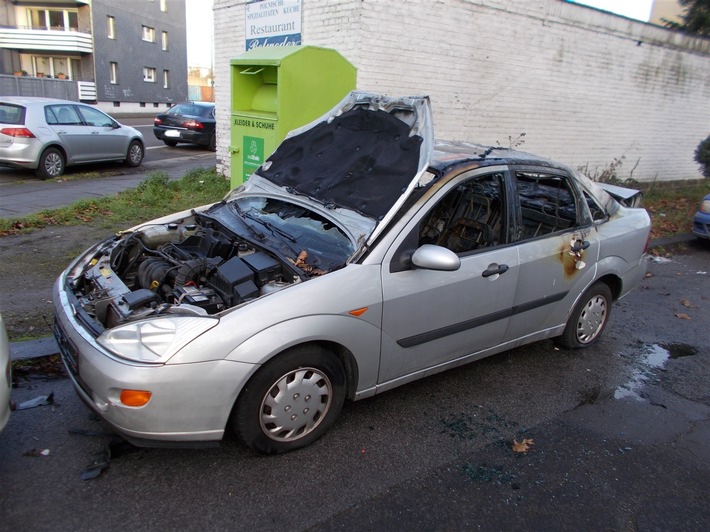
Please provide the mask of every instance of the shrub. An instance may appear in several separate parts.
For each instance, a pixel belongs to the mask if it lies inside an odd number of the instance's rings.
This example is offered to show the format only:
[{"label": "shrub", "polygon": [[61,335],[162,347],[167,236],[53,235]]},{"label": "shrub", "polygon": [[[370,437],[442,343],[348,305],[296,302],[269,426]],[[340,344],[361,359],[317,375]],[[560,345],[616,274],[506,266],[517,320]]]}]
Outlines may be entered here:
[{"label": "shrub", "polygon": [[699,143],[695,151],[695,160],[701,167],[702,172],[704,177],[710,178],[710,136],[709,136]]}]

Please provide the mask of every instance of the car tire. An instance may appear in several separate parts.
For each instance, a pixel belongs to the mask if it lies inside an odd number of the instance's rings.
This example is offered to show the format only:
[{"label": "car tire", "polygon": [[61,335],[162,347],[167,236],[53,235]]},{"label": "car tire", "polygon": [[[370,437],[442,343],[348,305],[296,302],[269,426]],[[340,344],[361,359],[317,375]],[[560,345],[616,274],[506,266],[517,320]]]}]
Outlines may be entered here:
[{"label": "car tire", "polygon": [[569,349],[575,349],[590,346],[599,339],[610,317],[612,300],[611,290],[606,283],[598,281],[583,294],[572,312],[562,335],[557,339],[557,343],[562,347]]},{"label": "car tire", "polygon": [[176,147],[178,143],[177,141],[171,140],[163,140],[164,143],[169,147]]},{"label": "car tire", "polygon": [[208,146],[208,150],[214,152],[216,151],[216,135],[217,134],[213,133],[210,138],[210,140]]},{"label": "car tire", "polygon": [[331,353],[317,345],[307,345],[290,349],[267,363],[251,378],[242,391],[234,408],[230,422],[231,428],[246,446],[255,451],[267,454],[283,453],[309,445],[324,434],[334,422],[342,407],[346,393],[346,378],[343,366],[339,359]]},{"label": "car tire", "polygon": [[125,164],[130,167],[136,167],[140,166],[145,155],[145,151],[142,143],[134,139],[129,145],[127,153],[127,156],[125,160]]},{"label": "car tire", "polygon": [[64,156],[60,150],[56,148],[51,147],[44,150],[40,156],[38,168],[36,170],[36,175],[42,179],[47,179],[58,178],[64,174],[66,163]]}]

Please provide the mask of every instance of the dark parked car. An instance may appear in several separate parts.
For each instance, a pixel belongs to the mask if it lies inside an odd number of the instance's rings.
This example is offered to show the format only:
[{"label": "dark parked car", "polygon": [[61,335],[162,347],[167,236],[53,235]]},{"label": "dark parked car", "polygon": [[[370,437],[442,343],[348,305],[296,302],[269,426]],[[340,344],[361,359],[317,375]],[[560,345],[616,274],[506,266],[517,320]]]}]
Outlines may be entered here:
[{"label": "dark parked car", "polygon": [[0,165],[21,168],[34,169],[39,177],[46,179],[60,177],[69,165],[107,161],[123,161],[127,166],[136,167],[141,164],[145,153],[143,137],[138,130],[122,124],[96,108],[76,102],[50,98],[1,96],[0,101]]},{"label": "dark parked car", "polygon": [[154,133],[156,137],[167,145],[173,147],[180,143],[188,143],[205,146],[211,151],[216,151],[216,133],[215,104],[208,102],[183,102],[171,107],[166,113],[156,116],[154,123]]}]

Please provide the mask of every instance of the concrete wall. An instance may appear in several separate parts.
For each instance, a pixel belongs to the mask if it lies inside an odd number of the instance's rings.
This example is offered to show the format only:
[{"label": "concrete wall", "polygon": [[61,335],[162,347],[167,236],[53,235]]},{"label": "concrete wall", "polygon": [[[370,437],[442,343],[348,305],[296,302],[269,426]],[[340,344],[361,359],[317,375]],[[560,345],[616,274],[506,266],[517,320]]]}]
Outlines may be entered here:
[{"label": "concrete wall", "polygon": [[[673,31],[558,0],[410,0],[406,3],[383,0],[303,0],[303,43],[335,48],[358,68],[358,89],[394,94],[429,94],[432,100],[437,137],[506,146],[525,132],[523,149],[579,167],[586,166],[591,174],[603,171],[614,159],[624,158],[617,175],[642,180],[669,180],[702,177],[692,155],[698,143],[710,133],[710,40],[689,37]],[[229,59],[244,52],[244,1],[214,0],[216,81],[215,94],[218,117],[218,169],[229,176]]]}]

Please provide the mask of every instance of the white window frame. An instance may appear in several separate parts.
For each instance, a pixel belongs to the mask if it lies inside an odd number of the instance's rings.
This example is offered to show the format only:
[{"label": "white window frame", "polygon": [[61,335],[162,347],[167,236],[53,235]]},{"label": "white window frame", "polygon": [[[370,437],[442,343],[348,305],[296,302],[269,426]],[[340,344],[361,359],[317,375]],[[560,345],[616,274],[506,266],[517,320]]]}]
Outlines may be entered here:
[{"label": "white window frame", "polygon": [[160,0],[160,10],[163,12],[167,12],[168,8],[167,7],[167,0]]},{"label": "white window frame", "polygon": [[163,52],[168,50],[168,32],[166,31],[162,31],[161,34],[161,42]]},{"label": "white window frame", "polygon": [[165,89],[169,89],[170,87],[170,71],[168,70],[163,70],[163,88]]},{"label": "white window frame", "polygon": [[148,42],[156,42],[156,32],[155,28],[144,25],[142,25],[142,40]]},{"label": "white window frame", "polygon": [[146,82],[155,83],[156,81],[156,68],[152,67],[143,67],[143,74],[144,78],[143,81]]},{"label": "white window frame", "polygon": [[109,65],[109,69],[110,83],[113,84],[118,84],[118,63],[116,62],[110,62]]},{"label": "white window frame", "polygon": [[115,22],[115,17],[113,16],[107,15],[107,38],[110,39],[116,39]]}]

